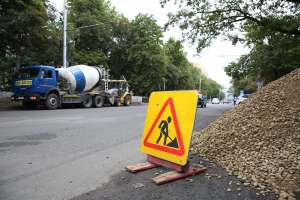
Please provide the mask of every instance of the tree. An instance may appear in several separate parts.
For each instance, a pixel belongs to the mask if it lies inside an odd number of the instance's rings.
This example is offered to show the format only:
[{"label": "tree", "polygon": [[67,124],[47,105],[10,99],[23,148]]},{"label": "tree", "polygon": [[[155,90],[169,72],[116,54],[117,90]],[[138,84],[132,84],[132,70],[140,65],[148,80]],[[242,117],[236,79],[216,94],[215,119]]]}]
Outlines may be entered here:
[{"label": "tree", "polygon": [[192,73],[184,73],[189,71],[190,69],[190,63],[189,63],[183,50],[183,46],[180,41],[177,41],[173,38],[169,38],[167,42],[164,45],[163,50],[164,48],[164,53],[167,57],[168,58],[167,71],[165,78],[166,78],[166,89],[169,90],[179,90],[188,88],[188,83],[191,78],[191,77],[185,75],[188,75]]},{"label": "tree", "polygon": [[75,52],[73,57],[74,61],[81,64],[94,65],[102,65],[107,66],[108,56],[111,52],[112,34],[113,29],[112,25],[114,22],[115,17],[114,16],[118,13],[110,7],[110,3],[103,0],[70,0],[71,6],[69,10],[69,22],[73,24],[74,29],[69,29],[68,35],[72,36],[74,30],[78,30],[74,39],[75,44]]},{"label": "tree", "polygon": [[21,57],[30,55],[30,53],[35,52],[43,52],[46,47],[44,44],[47,40],[49,35],[46,25],[51,16],[47,14],[47,1],[39,0],[30,0],[18,1],[14,0],[10,1],[5,0],[0,3],[0,15],[1,19],[0,28],[1,48],[0,52],[3,57],[9,52],[15,55],[16,59],[15,68],[17,71],[20,67],[21,61]]},{"label": "tree", "polygon": [[[201,54],[201,50],[210,45],[214,39],[219,38],[231,41],[234,44],[241,42],[251,49],[250,54],[241,56],[237,62],[230,63],[225,69],[226,73],[234,79],[240,80],[252,76],[263,75],[265,83],[275,80],[282,76],[299,67],[300,57],[299,50],[300,32],[299,23],[300,17],[299,12],[300,8],[300,4],[286,1],[277,0],[271,1],[249,0],[227,0],[229,1],[218,0],[214,1],[204,0],[179,1],[175,0],[175,4],[178,3],[180,10],[175,14],[169,13],[169,21],[165,27],[178,25],[184,32],[182,37],[192,43],[198,43],[197,52]],[[171,0],[161,0],[162,7]]]},{"label": "tree", "polygon": [[[204,78],[204,74],[203,76],[201,69],[196,67],[192,67],[191,72],[193,83],[194,83],[193,88],[197,88],[201,90],[202,90],[203,87],[202,86]],[[201,88],[199,88],[200,84],[200,76],[201,78]]]},{"label": "tree", "polygon": [[[279,78],[299,67],[300,59],[300,37],[292,36],[279,33],[269,32],[269,37],[261,37],[260,30],[252,30],[247,35],[252,42],[253,47],[250,53],[242,56],[235,62],[230,63],[225,69],[226,74],[230,76],[234,79],[239,80],[243,79],[247,77],[257,77],[258,74],[262,75],[265,84],[266,84]],[[266,32],[263,33],[266,35]]]},{"label": "tree", "polygon": [[0,84],[10,85],[13,77],[20,67],[23,66],[37,64],[53,64],[59,57],[56,55],[53,47],[60,48],[59,43],[59,37],[55,37],[58,32],[49,29],[50,25],[55,23],[57,12],[54,6],[50,4],[48,0],[38,0],[30,1],[26,0],[20,1],[9,1],[5,0],[0,2],[0,31],[1,42],[0,45],[0,61],[1,65],[0,70]]},{"label": "tree", "polygon": [[[197,52],[200,53],[202,49],[210,45],[214,39],[220,37],[232,41],[233,45],[239,41],[243,41],[243,34],[250,23],[251,24],[264,29],[267,30],[288,35],[300,35],[299,22],[299,16],[300,4],[296,3],[291,3],[286,1],[276,0],[272,1],[250,0],[230,0],[226,1],[220,0],[213,1],[207,0],[192,0],[186,1],[180,0],[174,0],[175,4],[178,4],[179,9],[176,14],[168,13],[169,20],[165,27],[178,25],[183,31],[183,38],[190,41],[192,43],[198,43]],[[163,6],[171,0],[160,0],[161,5]]]},{"label": "tree", "polygon": [[134,40],[130,49],[129,61],[131,62],[132,66],[132,72],[129,79],[130,84],[137,95],[143,95],[146,93],[150,93],[154,91],[161,90],[166,76],[166,71],[167,59],[162,48],[162,34],[161,27],[158,26],[155,20],[151,14],[150,16],[146,15],[138,14],[135,18],[130,24],[131,28],[130,32],[131,36]]},{"label": "tree", "polygon": [[165,81],[165,90],[180,90],[181,88],[181,86],[179,84],[179,80],[181,77],[182,76],[181,71],[179,67],[168,62],[167,66],[166,67],[166,77],[164,81]]},{"label": "tree", "polygon": [[251,77],[246,76],[248,77],[241,79],[233,79],[232,84],[233,85],[229,88],[228,93],[230,93],[235,96],[239,96],[240,92],[240,90],[244,90],[245,95],[246,94],[250,94],[255,92],[256,91],[257,91],[256,77]]},{"label": "tree", "polygon": [[129,78],[132,72],[132,65],[130,60],[129,59],[131,46],[133,45],[134,39],[131,35],[131,24],[128,19],[123,16],[118,14],[117,16],[116,14],[116,19],[114,24],[112,24],[113,30],[112,34],[113,33],[110,46],[111,52],[110,50],[109,56],[108,65],[111,70],[112,74],[115,78],[117,78],[121,75],[123,75],[128,78]]}]

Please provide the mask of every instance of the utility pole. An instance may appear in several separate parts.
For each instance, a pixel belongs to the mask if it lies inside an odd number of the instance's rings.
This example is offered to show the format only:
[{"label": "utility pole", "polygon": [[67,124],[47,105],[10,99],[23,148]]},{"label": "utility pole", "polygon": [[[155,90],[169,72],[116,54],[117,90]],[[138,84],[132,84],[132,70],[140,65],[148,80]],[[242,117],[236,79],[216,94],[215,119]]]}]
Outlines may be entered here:
[{"label": "utility pole", "polygon": [[200,75],[199,88],[200,93],[201,91],[201,73],[200,71]]},{"label": "utility pole", "polygon": [[64,0],[63,11],[63,67],[65,68],[69,67],[67,65],[67,31],[70,31],[78,29],[88,28],[98,26],[104,24],[102,23],[98,24],[94,24],[71,29],[68,30],[67,27],[67,20],[68,4],[67,0]]},{"label": "utility pole", "polygon": [[63,11],[63,67],[66,68],[67,68],[66,64],[67,52],[67,48],[66,43],[67,31],[66,33],[67,29],[67,0],[64,0]]}]

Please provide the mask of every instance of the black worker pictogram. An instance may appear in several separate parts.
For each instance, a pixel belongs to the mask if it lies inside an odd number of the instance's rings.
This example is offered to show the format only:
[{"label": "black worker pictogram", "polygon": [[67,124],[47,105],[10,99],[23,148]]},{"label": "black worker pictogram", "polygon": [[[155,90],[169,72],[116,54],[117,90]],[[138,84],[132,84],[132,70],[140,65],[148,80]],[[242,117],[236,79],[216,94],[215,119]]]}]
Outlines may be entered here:
[{"label": "black worker pictogram", "polygon": [[[172,120],[172,119],[169,115],[167,119],[168,120],[162,120],[159,125],[158,128],[160,128],[160,134],[156,142],[157,145],[160,141],[163,135],[164,135],[164,146],[172,147],[175,148],[179,148],[176,136],[173,140],[169,135],[169,130],[168,126],[169,124]],[[172,142],[167,143],[167,141],[168,137],[171,141]]]}]

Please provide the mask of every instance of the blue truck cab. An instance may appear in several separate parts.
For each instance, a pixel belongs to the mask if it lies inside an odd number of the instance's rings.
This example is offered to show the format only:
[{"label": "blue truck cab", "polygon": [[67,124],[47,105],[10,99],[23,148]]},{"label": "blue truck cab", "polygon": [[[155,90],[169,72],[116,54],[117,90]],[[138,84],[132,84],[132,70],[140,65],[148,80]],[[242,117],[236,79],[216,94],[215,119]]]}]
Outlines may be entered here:
[{"label": "blue truck cab", "polygon": [[32,66],[25,67],[20,69],[17,76],[14,80],[12,84],[12,92],[14,93],[11,97],[11,101],[22,101],[24,107],[33,109],[39,104],[43,104],[49,109],[56,109],[60,104],[60,96],[59,91],[57,87],[57,75],[54,67],[51,66],[36,65]]}]

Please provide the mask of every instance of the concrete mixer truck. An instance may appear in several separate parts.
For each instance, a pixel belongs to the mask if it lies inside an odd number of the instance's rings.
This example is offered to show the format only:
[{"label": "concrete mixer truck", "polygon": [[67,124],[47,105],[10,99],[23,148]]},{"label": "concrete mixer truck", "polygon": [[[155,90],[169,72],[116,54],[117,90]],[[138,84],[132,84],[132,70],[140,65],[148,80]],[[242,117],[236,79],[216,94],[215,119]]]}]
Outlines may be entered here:
[{"label": "concrete mixer truck", "polygon": [[109,104],[118,106],[122,104],[128,107],[132,101],[132,94],[129,90],[129,85],[125,79],[110,83],[108,70],[102,67],[94,66],[78,65],[65,68],[55,68],[51,66],[35,65],[22,68],[19,70],[17,78],[13,80],[12,89],[13,94],[11,97],[11,101],[22,101],[23,106],[29,109],[34,109],[40,104],[45,106],[48,109],[56,109],[60,106],[67,108],[69,108],[73,106],[78,107],[88,108],[92,107],[99,108],[103,106],[105,102]]}]

